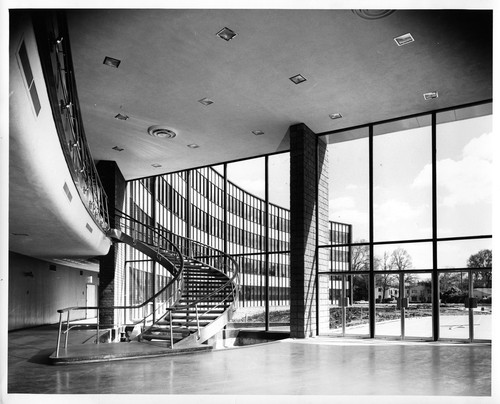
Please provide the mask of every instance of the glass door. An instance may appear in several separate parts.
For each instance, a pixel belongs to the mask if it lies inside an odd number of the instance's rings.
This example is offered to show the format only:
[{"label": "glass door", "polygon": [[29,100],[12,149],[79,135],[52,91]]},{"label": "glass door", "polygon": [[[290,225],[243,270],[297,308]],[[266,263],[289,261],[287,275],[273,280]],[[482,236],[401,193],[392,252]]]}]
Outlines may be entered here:
[{"label": "glass door", "polygon": [[403,273],[404,279],[404,297],[402,300],[402,316],[405,320],[402,324],[402,337],[409,339],[420,339],[431,340],[433,336],[432,325],[432,288],[431,273],[410,273]]},{"label": "glass door", "polygon": [[432,339],[432,286],[430,273],[393,273],[375,274],[375,286],[376,316],[375,335],[381,337],[393,337],[403,339],[407,338]]},{"label": "glass door", "polygon": [[320,301],[322,305],[319,315],[329,319],[320,323],[320,334],[324,335],[347,336],[369,336],[369,301],[368,288],[369,282],[368,275],[360,274],[339,274],[335,275],[320,275]]},{"label": "glass door", "polygon": [[469,311],[470,281],[468,271],[450,271],[439,274],[439,294],[440,298],[439,311],[440,315],[439,324],[439,335],[440,339],[451,339],[466,340],[470,339],[471,330],[470,327],[470,320],[472,317],[472,307]]},{"label": "glass door", "polygon": [[358,336],[369,337],[369,276],[364,274],[348,274],[343,275],[345,288],[344,289],[346,294],[344,323],[344,336]]},{"label": "glass door", "polygon": [[469,283],[469,289],[471,293],[469,295],[469,303],[470,323],[474,325],[470,327],[470,340],[492,340],[492,285],[491,270],[485,270],[483,271],[471,271],[471,275]]},{"label": "glass door", "polygon": [[401,291],[400,284],[400,274],[389,273],[377,274],[375,276],[375,337],[402,337],[402,308],[400,298]]}]

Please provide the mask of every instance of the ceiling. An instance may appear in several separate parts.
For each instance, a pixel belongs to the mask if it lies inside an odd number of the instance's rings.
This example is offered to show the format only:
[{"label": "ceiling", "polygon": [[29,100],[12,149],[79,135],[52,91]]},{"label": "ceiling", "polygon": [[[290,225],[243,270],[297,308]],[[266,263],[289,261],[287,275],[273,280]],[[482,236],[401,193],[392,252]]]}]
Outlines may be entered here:
[{"label": "ceiling", "polygon": [[[71,49],[84,127],[95,160],[116,160],[126,180],[271,153],[288,149],[287,129],[293,124],[303,123],[318,133],[492,98],[492,12],[473,10],[398,10],[382,18],[368,19],[349,10],[210,10],[99,9],[99,10],[67,10]],[[176,133],[175,139],[158,138],[148,135],[148,127],[157,124]],[[228,42],[215,34],[226,26],[238,34]],[[410,32],[415,41],[399,47],[393,38]],[[122,61],[117,69],[103,63],[106,56]],[[422,94],[437,90],[440,97],[426,101]],[[295,85],[289,78],[299,73],[307,80]],[[207,107],[198,101],[209,98],[213,103]],[[342,119],[331,120],[331,113],[341,113]],[[127,120],[115,119],[118,114],[128,116]],[[263,135],[253,135],[256,130],[264,131]],[[186,147],[195,143],[199,148]]]}]

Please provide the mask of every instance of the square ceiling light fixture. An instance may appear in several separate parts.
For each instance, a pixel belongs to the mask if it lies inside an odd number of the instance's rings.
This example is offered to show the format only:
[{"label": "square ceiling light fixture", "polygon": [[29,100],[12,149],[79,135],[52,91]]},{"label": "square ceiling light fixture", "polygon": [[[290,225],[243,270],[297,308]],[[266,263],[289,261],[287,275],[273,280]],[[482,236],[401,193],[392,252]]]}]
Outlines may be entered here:
[{"label": "square ceiling light fixture", "polygon": [[261,130],[254,130],[256,131],[252,131],[253,134],[257,136],[264,135],[265,133]]},{"label": "square ceiling light fixture", "polygon": [[103,62],[103,64],[104,64],[111,67],[118,68],[119,64],[120,66],[121,61],[117,59],[106,56]]},{"label": "square ceiling light fixture", "polygon": [[118,147],[120,146],[114,146],[112,149],[119,152],[123,151],[125,149]]},{"label": "square ceiling light fixture", "polygon": [[438,92],[436,91],[431,91],[433,92],[424,93],[423,96],[425,100],[429,100],[433,99],[438,98]]},{"label": "square ceiling light fixture", "polygon": [[339,113],[333,113],[328,116],[333,120],[342,118],[342,115]]},{"label": "square ceiling light fixture", "polygon": [[200,146],[196,144],[188,144],[187,147],[194,149],[199,148]]},{"label": "square ceiling light fixture", "polygon": [[306,78],[300,74],[298,74],[294,76],[289,78],[293,83],[298,84],[299,84],[306,81]]},{"label": "square ceiling light fixture", "polygon": [[119,115],[118,113],[115,117],[115,119],[121,120],[125,120],[124,121],[130,118],[128,117],[130,116],[124,115],[119,113]]},{"label": "square ceiling light fixture", "polygon": [[224,41],[229,41],[234,38],[237,34],[237,33],[230,29],[226,27],[225,27],[215,34],[222,39],[226,40]]},{"label": "square ceiling light fixture", "polygon": [[406,34],[394,38],[394,40],[398,46],[402,46],[408,44],[415,41],[414,40],[414,39],[410,33],[406,33]]},{"label": "square ceiling light fixture", "polygon": [[150,165],[155,168],[159,168],[163,166],[160,164],[157,163]]},{"label": "square ceiling light fixture", "polygon": [[206,106],[213,104],[214,102],[208,98],[204,97],[206,98],[204,98],[197,101]]}]

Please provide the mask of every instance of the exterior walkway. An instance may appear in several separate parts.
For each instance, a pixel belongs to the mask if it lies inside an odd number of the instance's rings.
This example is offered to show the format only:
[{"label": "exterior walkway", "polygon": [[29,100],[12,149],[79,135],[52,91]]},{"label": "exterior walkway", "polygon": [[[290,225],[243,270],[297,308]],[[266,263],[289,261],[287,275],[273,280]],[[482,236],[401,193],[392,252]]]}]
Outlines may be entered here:
[{"label": "exterior walkway", "polygon": [[[390,396],[383,402],[401,402],[401,396],[434,396],[442,401],[445,396],[454,396],[454,402],[471,402],[472,397],[491,396],[491,344],[426,343],[321,337],[304,340],[288,339],[272,343],[184,355],[100,363],[77,364],[65,366],[51,366],[48,357],[53,353],[58,327],[48,326],[8,333],[8,387],[9,399],[19,398],[18,394],[168,394],[181,395],[173,402],[186,402],[191,395],[219,395],[217,402],[239,402],[245,398],[241,395],[293,395],[286,402],[311,402],[343,395],[342,399],[352,399],[356,396],[369,396],[362,402],[375,402],[383,396]],[[128,397],[121,396],[120,403]],[[306,395],[315,397],[305,400]]]}]

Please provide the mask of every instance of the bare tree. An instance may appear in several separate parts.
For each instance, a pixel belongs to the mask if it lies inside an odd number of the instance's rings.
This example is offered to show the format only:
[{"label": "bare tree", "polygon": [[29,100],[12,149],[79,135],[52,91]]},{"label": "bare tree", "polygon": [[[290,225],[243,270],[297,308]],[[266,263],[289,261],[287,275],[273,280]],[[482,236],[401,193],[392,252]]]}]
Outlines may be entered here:
[{"label": "bare tree", "polygon": [[[370,266],[370,250],[368,245],[355,245],[351,247],[351,270],[356,271],[365,270],[369,270]],[[367,242],[364,240],[360,240],[355,243],[362,243]]]},{"label": "bare tree", "polygon": [[[381,273],[377,275],[376,280],[376,285],[382,288],[382,300],[385,298],[386,292],[389,287],[394,286],[397,282],[397,275],[385,272],[386,273]],[[381,271],[390,271],[394,270],[394,266],[391,259],[391,255],[386,251],[385,251],[382,257],[378,259],[378,264],[376,268]]]},{"label": "bare tree", "polygon": [[411,269],[413,265],[411,256],[409,254],[404,248],[398,248],[392,252],[390,259],[393,269],[398,270],[402,270]]}]

